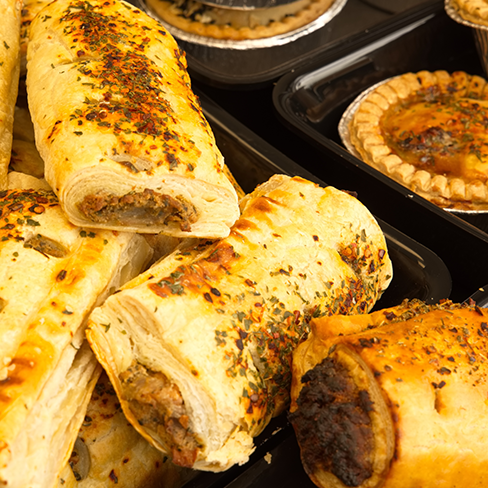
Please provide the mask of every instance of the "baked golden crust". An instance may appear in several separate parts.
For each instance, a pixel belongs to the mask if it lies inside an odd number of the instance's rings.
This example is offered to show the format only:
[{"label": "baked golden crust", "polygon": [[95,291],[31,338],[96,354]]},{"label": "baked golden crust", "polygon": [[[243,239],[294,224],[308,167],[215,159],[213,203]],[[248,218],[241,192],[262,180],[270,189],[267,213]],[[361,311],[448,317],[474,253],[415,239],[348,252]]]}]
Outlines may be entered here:
[{"label": "baked golden crust", "polygon": [[368,92],[360,102],[350,121],[349,130],[350,141],[364,161],[425,198],[442,207],[463,210],[488,210],[488,139],[486,132],[488,109],[488,92],[486,80],[480,77],[462,72],[448,73],[444,71],[429,72],[422,71],[417,73],[409,73],[390,79]]},{"label": "baked golden crust", "polygon": [[488,26],[488,2],[485,0],[448,0],[452,6],[456,6],[456,12],[464,19],[475,24],[484,26]]},{"label": "baked golden crust", "polygon": [[37,13],[49,3],[49,0],[23,0],[21,15],[20,38],[20,55],[21,59],[20,64],[20,76],[22,77],[26,75],[27,53],[27,48],[29,37],[29,33],[30,25]]},{"label": "baked golden crust", "polygon": [[29,106],[35,130],[37,147],[45,164],[45,178],[52,187],[69,219],[76,225],[149,233],[161,232],[178,237],[221,237],[227,235],[238,214],[237,196],[233,186],[223,172],[223,160],[211,129],[191,88],[184,55],[173,38],[158,22],[128,3],[117,0],[104,1],[63,0],[49,3],[36,17],[29,28],[27,85]]},{"label": "baked golden crust", "polygon": [[0,5],[0,10],[2,13],[2,21],[0,24],[0,190],[7,189],[7,176],[12,145],[13,131],[14,110],[18,91],[20,67],[20,38],[21,4],[20,0],[1,0]]},{"label": "baked golden crust", "polygon": [[94,356],[84,338],[85,320],[93,308],[119,285],[139,272],[150,257],[149,250],[142,236],[104,231],[85,231],[69,223],[52,191],[11,189],[0,192],[0,381],[0,482],[9,486],[20,487],[39,485],[51,486],[68,458],[93,387],[100,372]]},{"label": "baked golden crust", "polygon": [[391,280],[392,270],[383,234],[373,217],[354,197],[330,187],[324,189],[302,179],[276,175],[241,201],[242,216],[235,224],[228,238],[183,249],[162,260],[111,297],[91,314],[87,336],[97,357],[108,373],[127,417],[138,431],[156,446],[169,454],[175,463],[208,471],[220,471],[247,460],[253,449],[253,437],[260,433],[271,417],[284,409],[289,399],[291,351],[307,333],[310,314],[367,312]]},{"label": "baked golden crust", "polygon": [[335,0],[299,0],[283,6],[248,10],[231,9],[214,7],[194,0],[144,0],[148,7],[161,19],[168,24],[189,33],[205,37],[237,41],[266,38],[287,33],[304,26],[313,21],[326,12],[333,4]]},{"label": "baked golden crust", "polygon": [[[472,305],[461,305],[448,302],[432,306],[415,301],[360,317],[344,317],[343,335],[339,335],[341,317],[323,318],[312,321],[312,330],[308,339],[296,349],[293,359],[293,373],[291,419],[297,433],[305,468],[313,481],[321,488],[344,488],[351,485],[360,488],[402,488],[446,486],[487,486],[487,442],[484,427],[488,414],[486,399],[488,392],[488,364],[485,352],[488,345],[488,311]],[[316,430],[310,428],[312,412]]]}]

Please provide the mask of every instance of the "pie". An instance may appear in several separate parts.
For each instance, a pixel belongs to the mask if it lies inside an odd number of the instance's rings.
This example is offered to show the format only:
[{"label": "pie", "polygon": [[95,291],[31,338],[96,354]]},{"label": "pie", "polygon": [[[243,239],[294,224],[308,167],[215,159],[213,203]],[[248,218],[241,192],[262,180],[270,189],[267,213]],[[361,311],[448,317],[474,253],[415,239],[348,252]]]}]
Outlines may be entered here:
[{"label": "pie", "polygon": [[386,81],[369,90],[355,102],[348,126],[348,132],[350,143],[364,161],[430,201],[444,208],[460,210],[488,210],[488,91],[486,79],[460,71],[450,74],[445,71],[422,71],[417,73],[407,73]]},{"label": "pie", "polygon": [[488,26],[488,1],[484,0],[449,0],[451,6],[455,8],[458,15],[463,19],[478,25]]},{"label": "pie", "polygon": [[304,26],[315,20],[329,9],[336,0],[300,0],[283,5],[268,8],[250,9],[221,8],[213,6],[194,0],[145,0],[148,7],[158,17],[168,24],[189,33],[210,38],[223,39],[236,41],[266,38],[287,33]]},{"label": "pie", "polygon": [[88,339],[98,359],[108,374],[128,420],[150,442],[168,454],[175,464],[189,468],[218,472],[246,462],[255,447],[252,439],[266,427],[271,417],[285,411],[289,398],[291,352],[306,335],[309,316],[336,313],[367,313],[391,282],[392,268],[384,236],[378,224],[366,208],[353,196],[331,187],[323,188],[309,181],[276,174],[241,201],[242,216],[233,227],[230,236],[219,241],[205,242],[176,251],[127,284],[91,314],[87,332]]}]

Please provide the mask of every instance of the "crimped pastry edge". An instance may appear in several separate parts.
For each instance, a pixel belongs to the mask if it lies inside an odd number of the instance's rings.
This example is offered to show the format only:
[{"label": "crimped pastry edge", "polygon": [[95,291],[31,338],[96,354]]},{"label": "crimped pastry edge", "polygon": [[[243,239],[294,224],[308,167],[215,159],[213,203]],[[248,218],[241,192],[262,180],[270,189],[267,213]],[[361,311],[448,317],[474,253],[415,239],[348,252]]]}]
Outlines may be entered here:
[{"label": "crimped pastry edge", "polygon": [[414,165],[405,162],[390,150],[380,132],[378,123],[384,112],[398,101],[407,98],[416,88],[438,84],[445,86],[454,80],[454,76],[462,76],[469,83],[462,92],[484,94],[488,99],[488,82],[481,77],[458,71],[451,75],[443,70],[431,72],[424,70],[415,73],[407,73],[387,79],[371,87],[362,93],[352,102],[344,113],[339,124],[339,133],[344,144],[349,151],[364,162],[433,203],[448,210],[475,212],[488,212],[488,184],[477,180],[467,183],[460,178],[448,177],[441,175],[432,176],[426,171],[417,169]]},{"label": "crimped pastry edge", "polygon": [[[150,15],[161,23],[170,33],[179,39],[196,44],[204,45],[208,47],[238,50],[243,50],[261,48],[267,48],[287,44],[299,38],[309,34],[322,27],[332,20],[335,16],[341,12],[348,0],[334,0],[330,6],[312,20],[311,15],[307,12],[308,23],[302,23],[301,27],[296,26],[294,27],[287,26],[286,32],[281,33],[275,32],[271,35],[263,35],[263,32],[259,31],[258,35],[246,38],[240,30],[229,27],[224,34],[215,35],[215,26],[207,26],[204,24],[200,24],[205,28],[212,27],[213,33],[209,32],[197,32],[193,29],[191,30],[178,25],[174,25],[160,15],[153,6],[149,5],[148,0],[137,0],[140,7]],[[233,30],[232,35],[228,35],[229,30]],[[188,21],[188,25],[196,23]],[[266,25],[261,28],[267,29]]]}]

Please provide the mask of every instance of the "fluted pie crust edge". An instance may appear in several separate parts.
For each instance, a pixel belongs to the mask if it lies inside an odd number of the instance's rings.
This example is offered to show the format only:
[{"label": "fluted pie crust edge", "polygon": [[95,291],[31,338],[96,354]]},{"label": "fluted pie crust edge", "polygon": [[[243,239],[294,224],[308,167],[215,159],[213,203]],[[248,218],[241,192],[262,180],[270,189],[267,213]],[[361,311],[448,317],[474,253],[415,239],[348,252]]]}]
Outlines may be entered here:
[{"label": "fluted pie crust edge", "polygon": [[451,5],[455,8],[458,14],[464,19],[479,25],[488,26],[488,2],[485,0],[450,0]]},{"label": "fluted pie crust edge", "polygon": [[440,207],[465,211],[488,211],[488,170],[485,179],[472,179],[441,174],[432,174],[402,159],[387,143],[379,122],[388,111],[421,90],[436,87],[437,92],[465,99],[488,100],[488,84],[484,78],[462,72],[449,73],[442,70],[433,72],[423,71],[416,73],[406,73],[388,80],[367,91],[353,103],[356,107],[348,122],[347,129],[349,141],[363,161]]},{"label": "fluted pie crust edge", "polygon": [[[209,6],[197,1],[191,1],[192,5],[189,9],[185,6],[187,2],[180,2],[173,0],[145,0],[148,7],[164,22],[187,33],[215,39],[237,41],[260,39],[286,34],[309,24],[326,12],[333,4],[335,0],[299,0],[284,7],[280,7],[275,20],[268,21],[269,15],[268,9],[256,9],[250,13],[245,10],[234,10],[233,15],[240,16],[229,22],[222,21],[219,17],[222,10],[227,14],[230,9],[220,9],[216,7]],[[198,10],[197,16],[193,13],[189,15],[187,10]]]}]

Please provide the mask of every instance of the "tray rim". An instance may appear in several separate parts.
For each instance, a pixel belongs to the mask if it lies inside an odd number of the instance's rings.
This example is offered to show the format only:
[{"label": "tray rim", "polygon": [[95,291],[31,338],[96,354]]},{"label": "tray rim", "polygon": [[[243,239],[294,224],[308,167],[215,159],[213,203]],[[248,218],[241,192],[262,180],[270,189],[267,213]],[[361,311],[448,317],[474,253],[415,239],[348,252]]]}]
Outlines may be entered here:
[{"label": "tray rim", "polygon": [[345,68],[363,59],[380,47],[385,45],[392,40],[398,38],[414,29],[419,27],[440,14],[447,16],[442,3],[422,19],[412,20],[411,24],[403,27],[398,35],[387,32],[381,37],[365,35],[361,43],[348,46],[342,58],[336,61],[332,60],[325,55],[303,64],[298,69],[288,73],[280,78],[275,84],[272,92],[273,106],[278,119],[285,126],[322,152],[332,152],[351,165],[370,175],[403,196],[453,224],[474,235],[483,241],[488,242],[488,233],[455,215],[455,213],[447,211],[430,202],[361,160],[341,145],[323,134],[313,129],[304,119],[303,115],[294,110],[291,98],[305,85],[304,80],[310,79],[318,71],[334,73],[339,65]]},{"label": "tray rim", "polygon": [[[264,86],[268,86],[282,76],[291,71],[298,69],[304,64],[324,53],[340,58],[349,45],[359,42],[364,38],[364,32],[360,32],[347,37],[328,42],[325,46],[317,46],[298,57],[294,56],[278,65],[255,73],[235,75],[219,71],[211,70],[198,60],[187,47],[190,43],[180,40],[182,48],[187,51],[187,55],[189,70],[192,76],[207,84],[233,90],[245,89],[247,90],[258,89]],[[432,11],[436,10],[443,5],[443,0],[426,0],[423,4],[397,14],[391,14],[391,17],[380,22],[367,30],[368,38],[381,37],[386,32],[392,32],[401,26],[409,23],[412,18],[419,18]],[[327,28],[326,24],[321,28]],[[341,12],[331,20],[336,18]]]}]

